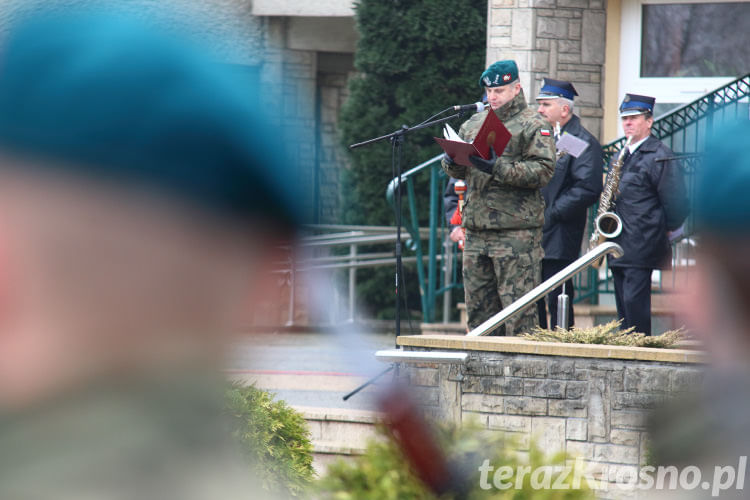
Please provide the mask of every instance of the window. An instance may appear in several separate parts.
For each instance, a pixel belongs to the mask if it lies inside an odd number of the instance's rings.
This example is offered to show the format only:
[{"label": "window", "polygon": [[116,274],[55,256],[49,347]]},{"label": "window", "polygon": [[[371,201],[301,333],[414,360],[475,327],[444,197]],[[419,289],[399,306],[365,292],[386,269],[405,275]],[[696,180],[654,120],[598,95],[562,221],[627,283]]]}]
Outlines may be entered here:
[{"label": "window", "polygon": [[750,2],[736,3],[702,3],[642,4],[641,70],[640,77],[728,77],[741,75],[750,70],[750,20]]},{"label": "window", "polygon": [[678,4],[671,0],[622,0],[619,83],[618,88],[619,100],[627,93],[655,96],[657,103],[656,116],[670,107],[689,102],[750,71],[750,0],[732,2],[703,0],[680,0]]}]

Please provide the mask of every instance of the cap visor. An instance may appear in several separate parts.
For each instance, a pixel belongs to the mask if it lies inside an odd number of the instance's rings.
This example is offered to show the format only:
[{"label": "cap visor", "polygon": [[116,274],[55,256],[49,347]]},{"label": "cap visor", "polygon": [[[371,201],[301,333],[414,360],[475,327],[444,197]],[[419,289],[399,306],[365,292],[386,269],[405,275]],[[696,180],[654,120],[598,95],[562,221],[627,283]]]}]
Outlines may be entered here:
[{"label": "cap visor", "polygon": [[620,112],[620,117],[633,116],[643,114],[645,114],[649,112],[648,110],[634,109],[629,109],[624,111]]}]

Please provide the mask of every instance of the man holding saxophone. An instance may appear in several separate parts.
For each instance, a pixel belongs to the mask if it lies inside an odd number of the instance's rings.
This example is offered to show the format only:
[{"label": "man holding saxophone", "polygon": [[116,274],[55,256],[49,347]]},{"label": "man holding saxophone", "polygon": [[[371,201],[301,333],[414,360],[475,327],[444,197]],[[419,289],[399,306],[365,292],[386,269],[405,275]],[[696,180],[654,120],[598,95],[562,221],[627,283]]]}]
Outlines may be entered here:
[{"label": "man holding saxophone", "polygon": [[668,147],[651,134],[655,98],[627,93],[619,109],[625,136],[631,139],[622,157],[622,166],[619,190],[616,194],[614,212],[622,221],[622,232],[612,240],[622,246],[625,255],[617,259],[610,258],[609,265],[614,279],[616,303],[619,318],[623,320],[622,328],[635,327],[635,331],[651,335],[651,274],[654,269],[668,269],[671,265],[671,249],[667,232],[676,230],[684,222],[689,210],[683,174],[678,165],[669,159],[675,155]]}]

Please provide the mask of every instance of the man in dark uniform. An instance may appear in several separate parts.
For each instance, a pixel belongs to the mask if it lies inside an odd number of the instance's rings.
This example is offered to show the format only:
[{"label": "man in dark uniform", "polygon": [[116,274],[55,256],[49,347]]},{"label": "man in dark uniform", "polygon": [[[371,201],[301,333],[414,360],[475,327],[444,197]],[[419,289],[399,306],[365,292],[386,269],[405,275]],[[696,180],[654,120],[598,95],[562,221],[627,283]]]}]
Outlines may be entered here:
[{"label": "man in dark uniform", "polygon": [[[574,97],[578,95],[572,83],[545,78],[540,93],[537,97],[538,111],[554,128],[556,135],[570,134],[586,142],[589,146],[577,157],[559,151],[554,174],[549,184],[542,189],[546,207],[543,234],[544,258],[542,262],[542,280],[546,280],[574,261],[579,256],[586,222],[587,209],[599,198],[602,188],[602,149],[597,139],[582,126],[579,117],[574,114]],[[557,299],[563,288],[558,286],[547,297],[550,316],[550,329],[558,326]],[[566,281],[566,292],[570,298],[568,310],[568,324],[559,326],[570,328],[574,323],[573,301],[574,295],[573,279]],[[544,299],[538,302],[540,326],[547,329],[547,316]]]},{"label": "man in dark uniform", "polygon": [[[505,125],[512,136],[502,155],[485,160],[477,156],[471,156],[473,167],[457,165],[447,156],[443,161],[443,167],[450,176],[466,180],[467,190],[462,223],[466,233],[463,267],[464,282],[469,328],[475,328],[540,283],[543,252],[541,246],[544,204],[540,189],[549,181],[554,171],[554,146],[550,126],[535,112],[528,107],[518,77],[518,69],[514,61],[506,60],[494,63],[480,76],[479,85],[485,89],[491,109],[475,114],[460,127],[459,134],[464,140],[473,141],[489,111],[494,112]],[[530,331],[538,324],[537,313],[530,308],[499,329],[495,330],[496,334],[516,334]]]},{"label": "man in dark uniform", "polygon": [[635,327],[635,331],[651,335],[651,274],[654,269],[669,269],[671,265],[671,248],[667,232],[678,229],[687,216],[689,209],[683,175],[678,165],[670,159],[674,154],[667,146],[651,135],[652,115],[655,98],[627,93],[619,109],[625,136],[631,138],[631,143],[624,156],[619,191],[615,199],[615,212],[622,220],[622,233],[612,240],[622,246],[625,254],[620,258],[608,260],[614,280],[617,311],[624,328]]}]

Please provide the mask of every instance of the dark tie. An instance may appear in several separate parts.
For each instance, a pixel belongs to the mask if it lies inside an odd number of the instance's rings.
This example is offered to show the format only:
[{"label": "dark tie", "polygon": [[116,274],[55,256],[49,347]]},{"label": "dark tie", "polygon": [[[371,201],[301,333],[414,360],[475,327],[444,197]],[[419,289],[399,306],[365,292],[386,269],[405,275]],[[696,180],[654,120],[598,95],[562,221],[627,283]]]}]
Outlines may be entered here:
[{"label": "dark tie", "polygon": [[624,165],[630,157],[631,155],[630,148],[627,148],[622,158],[622,165]]}]

